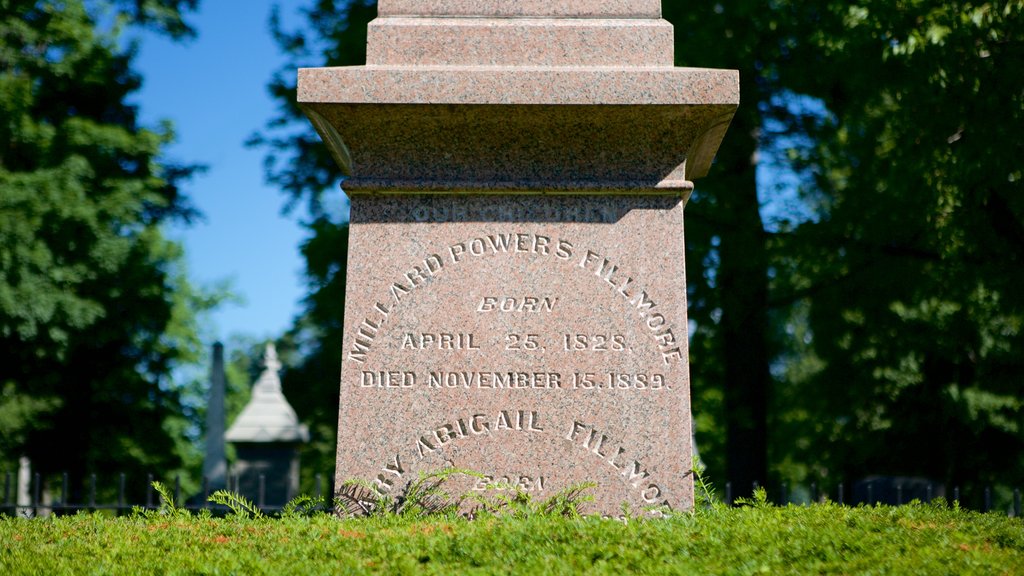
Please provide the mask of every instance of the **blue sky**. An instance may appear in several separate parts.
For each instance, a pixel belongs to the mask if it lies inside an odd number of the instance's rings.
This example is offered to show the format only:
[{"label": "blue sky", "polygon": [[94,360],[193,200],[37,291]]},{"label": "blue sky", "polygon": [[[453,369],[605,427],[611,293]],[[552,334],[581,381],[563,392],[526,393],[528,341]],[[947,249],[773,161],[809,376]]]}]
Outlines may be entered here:
[{"label": "blue sky", "polygon": [[188,195],[206,217],[189,228],[171,228],[168,235],[185,243],[191,278],[202,285],[231,278],[235,291],[245,299],[244,304],[226,304],[210,317],[207,338],[225,339],[236,332],[263,338],[276,336],[289,326],[305,293],[299,245],[305,235],[299,223],[303,214],[281,215],[284,195],[263,182],[262,149],[246,149],[244,141],[274,115],[275,105],[267,93],[266,84],[283,61],[269,33],[267,23],[273,0],[247,0],[243,3],[206,0],[189,20],[198,30],[198,38],[181,44],[150,34],[141,35],[141,49],[134,66],[144,78],[143,89],[134,97],[146,125],[156,125],[160,119],[171,119],[177,132],[177,143],[170,148],[168,156],[174,160],[207,164],[209,170],[187,185]]}]

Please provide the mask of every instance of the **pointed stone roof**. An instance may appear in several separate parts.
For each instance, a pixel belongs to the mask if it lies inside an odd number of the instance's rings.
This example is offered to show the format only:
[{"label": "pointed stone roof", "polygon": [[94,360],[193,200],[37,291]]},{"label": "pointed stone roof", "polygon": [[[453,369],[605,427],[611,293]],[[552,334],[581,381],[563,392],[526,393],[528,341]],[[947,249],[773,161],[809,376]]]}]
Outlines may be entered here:
[{"label": "pointed stone roof", "polygon": [[225,439],[232,443],[249,442],[267,443],[276,442],[308,442],[309,434],[307,426],[299,423],[297,416],[281,391],[281,383],[278,373],[281,367],[273,343],[268,343],[265,351],[264,362],[265,368],[252,390],[252,398],[226,433]]}]

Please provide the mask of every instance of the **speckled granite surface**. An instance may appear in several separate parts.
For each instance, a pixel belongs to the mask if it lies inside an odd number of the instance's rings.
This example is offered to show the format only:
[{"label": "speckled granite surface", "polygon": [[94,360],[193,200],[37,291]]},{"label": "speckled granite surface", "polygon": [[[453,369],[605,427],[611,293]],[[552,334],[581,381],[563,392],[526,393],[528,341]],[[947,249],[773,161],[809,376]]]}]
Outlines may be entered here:
[{"label": "speckled granite surface", "polygon": [[691,506],[689,388],[687,356],[682,199],[675,195],[605,196],[353,195],[338,443],[338,480],[355,477],[371,480],[382,493],[396,494],[421,472],[452,466],[481,472],[487,478],[458,481],[451,488],[485,494],[503,479],[541,499],[580,481],[598,482],[589,511],[618,515],[624,502],[639,514],[647,506],[667,504],[677,509]]},{"label": "speckled granite surface", "polygon": [[445,18],[392,17],[376,19],[369,27],[367,64],[374,65],[602,66],[673,66],[673,28],[668,22],[656,19],[640,20],[609,19]]},{"label": "speckled granite surface", "polygon": [[659,18],[661,14],[661,0],[580,0],[572,1],[528,0],[378,0],[378,15],[383,16],[474,16],[487,15],[497,17],[565,17],[586,18],[590,17],[647,18]]},{"label": "speckled granite surface", "polygon": [[683,214],[693,179],[705,175],[739,101],[736,71],[673,67],[671,26],[660,18],[660,3],[650,0],[504,1],[492,0],[380,0],[379,19],[370,24],[367,67],[300,69],[298,100],[348,178],[343,185],[352,200],[338,440],[337,480],[364,479],[379,493],[396,495],[421,473],[451,466],[479,471],[484,477],[459,480],[451,489],[489,495],[518,488],[542,499],[578,482],[597,481],[589,511],[610,515],[660,505],[686,509],[693,505]]}]

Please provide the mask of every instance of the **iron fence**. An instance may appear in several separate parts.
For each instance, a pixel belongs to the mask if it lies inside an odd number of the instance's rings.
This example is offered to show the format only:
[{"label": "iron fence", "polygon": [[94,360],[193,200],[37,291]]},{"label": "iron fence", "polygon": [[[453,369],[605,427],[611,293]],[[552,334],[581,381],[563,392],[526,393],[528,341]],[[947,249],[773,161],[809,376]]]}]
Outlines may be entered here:
[{"label": "iron fence", "polygon": [[[899,506],[917,502],[931,503],[940,498],[949,504],[956,503],[960,508],[973,509],[985,513],[995,511],[994,500],[994,488],[988,485],[976,488],[977,494],[969,494],[958,486],[954,486],[948,499],[943,484],[916,479],[905,483],[884,477],[880,478],[867,478],[856,483],[852,487],[844,483],[836,483],[831,490],[821,490],[818,484],[814,483],[791,490],[786,482],[779,484],[773,493],[767,493],[769,502],[780,506],[830,501],[839,505],[886,505]],[[1021,488],[1013,488],[1009,500],[1004,508],[1008,516],[1020,518],[1022,514]],[[735,496],[734,488],[731,482],[726,482],[724,494],[725,502],[734,505],[741,500]],[[759,490],[759,484],[754,482],[749,493]],[[804,497],[795,499],[796,492],[801,492]],[[969,502],[979,503],[972,507]]]},{"label": "iron fence", "polygon": [[[129,477],[122,472],[116,476],[116,494],[112,501],[99,501],[97,474],[91,474],[87,479],[77,502],[72,497],[71,483],[68,473],[61,474],[57,482],[45,482],[39,473],[33,473],[28,490],[28,498],[18,502],[18,489],[13,474],[8,472],[4,474],[2,500],[0,504],[0,515],[31,517],[53,514],[72,514],[82,511],[111,511],[118,515],[140,510],[156,510],[162,505],[154,485],[154,474],[146,474],[143,490],[136,484],[132,493],[145,495],[142,499],[133,501],[128,497]],[[210,501],[210,495],[215,492],[208,478],[202,477],[200,491],[183,496],[181,477],[175,477],[167,488],[171,491],[176,507],[196,512],[206,509],[216,513],[228,512],[228,508]],[[251,498],[255,506],[264,513],[273,514],[282,511],[283,505],[266,503],[267,487],[267,478],[265,474],[258,474],[256,493],[250,495],[239,491],[240,481],[239,475],[229,475],[224,489]],[[332,513],[331,498],[324,495],[333,493],[332,481],[325,483],[323,475],[316,474],[313,496],[324,501],[323,509]]]},{"label": "iron fence", "polygon": [[[138,510],[154,510],[160,507],[159,497],[153,485],[154,474],[146,474],[144,487],[133,484],[131,494],[142,495],[141,500],[129,501],[129,477],[123,473],[117,474],[114,490],[106,489],[103,494],[113,494],[110,501],[99,501],[97,474],[91,474],[79,488],[79,502],[73,500],[69,475],[65,473],[46,483],[38,472],[32,475],[27,497],[19,499],[14,475],[8,471],[4,476],[0,515],[33,517],[54,514],[72,514],[81,511],[109,511],[119,515]],[[932,502],[938,499],[982,512],[995,511],[993,486],[977,487],[969,494],[956,485],[947,499],[945,487],[940,484],[916,480],[906,483],[887,478],[863,480],[851,486],[841,482],[823,490],[815,483],[791,488],[784,482],[768,493],[768,501],[775,505],[809,504],[828,500],[840,505],[880,504],[903,505],[916,501]],[[226,513],[229,508],[210,502],[211,487],[209,479],[203,478],[198,491],[184,496],[180,477],[175,477],[168,487],[178,507],[193,511],[210,510],[215,513]],[[228,475],[225,489],[248,497],[258,509],[267,514],[280,512],[283,505],[271,505],[266,502],[267,476],[259,473],[255,495],[239,492],[239,475]],[[324,501],[321,509],[332,513],[333,482],[319,474],[315,476],[313,496]],[[1001,508],[1011,517],[1022,517],[1021,488],[1015,488],[1006,496],[1008,489],[1004,488]],[[724,485],[724,501],[735,506],[738,500],[732,482]],[[133,482],[141,482],[143,478],[135,478]],[[759,489],[756,482],[751,489]],[[977,503],[972,508],[968,502]]]}]

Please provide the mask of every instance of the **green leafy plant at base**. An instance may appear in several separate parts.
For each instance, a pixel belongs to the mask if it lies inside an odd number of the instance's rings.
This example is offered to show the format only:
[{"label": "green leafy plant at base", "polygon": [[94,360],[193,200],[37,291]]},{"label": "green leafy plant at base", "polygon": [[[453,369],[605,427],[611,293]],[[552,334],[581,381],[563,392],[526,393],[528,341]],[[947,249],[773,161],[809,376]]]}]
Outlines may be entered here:
[{"label": "green leafy plant at base", "polygon": [[259,519],[264,518],[264,514],[252,501],[237,493],[225,490],[217,490],[209,496],[208,501],[217,504],[227,507],[235,516],[242,518],[248,518]]},{"label": "green leafy plant at base", "polygon": [[313,497],[305,495],[300,495],[287,502],[280,513],[280,517],[283,519],[306,518],[314,516],[315,514],[324,512],[325,499],[321,497]]},{"label": "green leafy plant at base", "polygon": [[160,507],[157,512],[162,515],[170,517],[186,517],[191,515],[187,509],[178,505],[170,489],[162,483],[158,481],[153,481],[152,486],[159,496],[161,501]]},{"label": "green leafy plant at base", "polygon": [[482,478],[482,474],[471,470],[448,468],[437,472],[422,473],[395,496],[379,493],[371,483],[357,479],[346,481],[342,486],[342,490],[335,500],[335,510],[349,516],[378,516],[385,515],[408,516],[446,516],[462,514],[471,519],[483,515],[522,517],[534,515],[554,515],[570,517],[581,517],[581,506],[593,500],[593,496],[587,493],[597,483],[587,482],[572,485],[544,500],[535,500],[532,495],[516,485],[500,482],[488,485],[485,494],[470,493],[453,495],[441,488],[445,483],[458,476]]},{"label": "green leafy plant at base", "polygon": [[773,507],[773,504],[768,499],[767,490],[763,487],[757,487],[754,492],[751,498],[737,498],[735,502],[738,506],[744,507],[743,506],[761,509]]},{"label": "green leafy plant at base", "polygon": [[713,509],[727,505],[715,496],[713,485],[708,478],[706,472],[706,467],[699,459],[694,458],[692,463],[691,472],[693,476],[694,488],[694,505],[696,509]]},{"label": "green leafy plant at base", "polygon": [[373,516],[387,514],[402,516],[444,515],[457,513],[467,496],[453,496],[441,488],[450,479],[457,476],[482,477],[480,473],[469,470],[448,468],[433,473],[422,473],[405,487],[396,497],[378,492],[372,484],[358,479],[349,480],[343,483],[341,491],[335,499],[335,509],[351,516]]},{"label": "green leafy plant at base", "polygon": [[510,484],[500,483],[488,486],[488,492],[498,491],[493,495],[473,495],[468,499],[477,507],[469,512],[468,517],[475,518],[482,513],[498,516],[507,516],[521,518],[532,516],[559,516],[573,518],[581,518],[581,507],[595,498],[586,492],[598,485],[593,482],[585,482],[572,485],[543,500],[535,500],[532,495],[519,487]]}]

